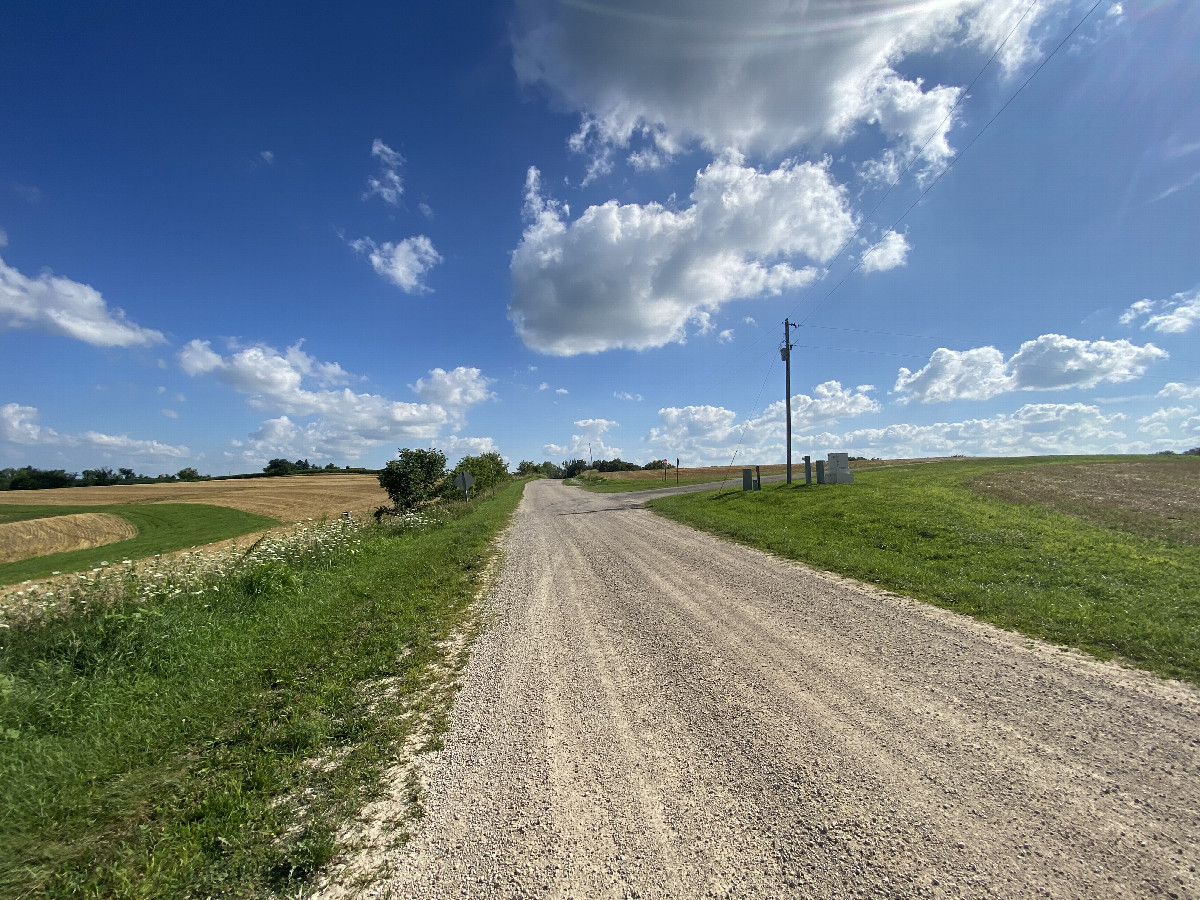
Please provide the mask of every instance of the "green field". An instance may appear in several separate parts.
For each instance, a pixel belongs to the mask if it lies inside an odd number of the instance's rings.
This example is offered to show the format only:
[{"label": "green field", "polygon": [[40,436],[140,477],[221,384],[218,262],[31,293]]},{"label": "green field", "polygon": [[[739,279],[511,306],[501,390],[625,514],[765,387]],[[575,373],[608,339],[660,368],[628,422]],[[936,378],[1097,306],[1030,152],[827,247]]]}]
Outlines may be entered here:
[{"label": "green field", "polygon": [[[689,525],[1062,645],[1078,648],[1102,658],[1116,657],[1156,672],[1200,684],[1200,507],[1200,458],[1110,457],[954,461],[857,472],[854,485],[767,484],[760,492],[744,493],[739,489],[668,497],[649,501],[654,511]],[[1146,492],[1160,492],[1147,503]]]},{"label": "green field", "polygon": [[0,564],[0,585],[19,583],[26,580],[48,576],[55,572],[67,573],[86,570],[102,563],[141,558],[215,542],[274,527],[281,524],[273,519],[226,507],[196,504],[155,503],[151,504],[78,506],[28,505],[0,505],[0,523],[80,513],[107,513],[125,518],[138,529],[138,537],[100,547],[47,555]]},{"label": "green field", "polygon": [[[565,484],[579,486],[593,492],[602,493],[616,493],[657,490],[671,487],[718,482],[722,481],[722,476],[681,476],[677,483],[672,474],[665,482],[661,479],[620,480],[602,476],[583,475],[564,481]],[[727,480],[728,486],[741,486],[741,469],[730,469]]]},{"label": "green field", "polygon": [[77,602],[40,620],[0,630],[0,898],[120,897],[125,898],[295,896],[333,856],[338,829],[382,790],[382,775],[415,723],[425,720],[427,739],[436,743],[450,702],[444,674],[462,661],[444,639],[473,627],[472,601],[481,586],[497,535],[520,499],[523,482],[498,490],[494,499],[451,505],[410,527],[355,526],[340,520],[312,526],[304,539],[272,538],[209,570],[157,572],[130,575],[125,603]]}]

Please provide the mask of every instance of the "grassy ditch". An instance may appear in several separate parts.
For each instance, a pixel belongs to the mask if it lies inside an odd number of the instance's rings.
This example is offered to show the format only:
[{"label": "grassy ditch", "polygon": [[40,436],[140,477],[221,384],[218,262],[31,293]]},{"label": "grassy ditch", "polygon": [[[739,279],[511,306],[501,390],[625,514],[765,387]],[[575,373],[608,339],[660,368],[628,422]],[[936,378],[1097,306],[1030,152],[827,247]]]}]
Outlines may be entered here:
[{"label": "grassy ditch", "polygon": [[499,532],[518,502],[523,484],[514,483],[487,500],[386,526],[360,526],[336,520],[213,558],[195,554],[155,570],[126,568],[84,577],[67,604],[50,603],[45,618],[0,628],[0,897],[252,897],[296,892],[334,855],[337,827],[381,791],[380,776],[415,718],[398,714],[427,702],[431,667],[445,663],[444,639],[470,622],[472,604]]},{"label": "grassy ditch", "polygon": [[[1115,511],[1131,504],[1115,478],[1106,499],[1092,498],[1085,518],[1081,500],[1065,498],[1048,486],[1072,481],[1044,476],[1057,465],[1113,464],[1128,471],[1144,464],[1168,465],[1156,478],[1174,481],[1184,495],[1200,470],[1200,459],[1089,459],[960,461],[858,472],[853,486],[765,485],[760,493],[733,491],[673,496],[649,501],[654,511],[692,526],[1060,644],[1082,649],[1102,658],[1119,657],[1152,671],[1200,684],[1200,543],[1185,538],[1187,528],[1163,526],[1164,515],[1142,507],[1136,516]],[[1002,490],[1014,497],[1013,485],[1037,478],[1046,488],[1015,503],[996,496]]]},{"label": "grassy ditch", "polygon": [[228,507],[195,504],[153,503],[149,504],[75,506],[23,505],[0,505],[0,523],[79,513],[108,513],[126,519],[138,529],[137,537],[99,547],[51,554],[0,564],[0,585],[13,584],[62,572],[79,572],[112,560],[137,559],[228,539],[278,526],[279,521]]}]

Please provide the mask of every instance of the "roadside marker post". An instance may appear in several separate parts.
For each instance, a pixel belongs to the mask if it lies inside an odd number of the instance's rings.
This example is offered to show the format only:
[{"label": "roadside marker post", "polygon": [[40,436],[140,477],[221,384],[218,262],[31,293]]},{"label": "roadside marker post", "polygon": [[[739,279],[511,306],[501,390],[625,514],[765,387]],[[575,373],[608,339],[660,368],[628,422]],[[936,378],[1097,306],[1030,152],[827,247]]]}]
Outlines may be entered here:
[{"label": "roadside marker post", "polygon": [[743,492],[749,492],[754,489],[753,484],[753,469],[747,467],[742,469],[743,483]]},{"label": "roadside marker post", "polygon": [[803,456],[805,472],[805,481],[806,485],[812,485],[812,470],[811,457],[808,455]]},{"label": "roadside marker post", "polygon": [[455,486],[462,490],[464,495],[464,499],[467,499],[470,487],[474,484],[475,480],[471,474],[464,471],[456,475],[454,479]]}]

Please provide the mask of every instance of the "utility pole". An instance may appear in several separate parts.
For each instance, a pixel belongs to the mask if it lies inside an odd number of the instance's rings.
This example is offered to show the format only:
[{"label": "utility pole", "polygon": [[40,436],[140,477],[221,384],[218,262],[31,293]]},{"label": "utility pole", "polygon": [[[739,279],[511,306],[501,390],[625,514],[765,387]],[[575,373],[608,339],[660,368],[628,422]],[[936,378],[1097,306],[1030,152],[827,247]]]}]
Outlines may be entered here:
[{"label": "utility pole", "polygon": [[780,348],[781,357],[785,364],[785,396],[786,418],[786,483],[790,485],[792,481],[792,438],[791,391],[790,351],[793,347],[790,341],[790,329],[798,326],[791,324],[789,319],[785,317],[783,342]]}]

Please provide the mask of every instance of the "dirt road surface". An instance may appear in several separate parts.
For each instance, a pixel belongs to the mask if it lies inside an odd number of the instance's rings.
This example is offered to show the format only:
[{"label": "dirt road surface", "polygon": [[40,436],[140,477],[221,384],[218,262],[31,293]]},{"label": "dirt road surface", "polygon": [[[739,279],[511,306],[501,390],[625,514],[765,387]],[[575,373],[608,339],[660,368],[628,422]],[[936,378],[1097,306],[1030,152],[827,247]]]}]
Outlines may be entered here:
[{"label": "dirt road surface", "polygon": [[485,614],[492,620],[475,645],[443,749],[423,757],[426,815],[409,843],[379,860],[386,878],[353,894],[380,897],[815,897],[1200,897],[1200,692],[994,629],[937,609],[833,578],[662,520],[639,506],[645,495],[593,495],[552,481],[530,483],[506,543],[506,562]]}]

